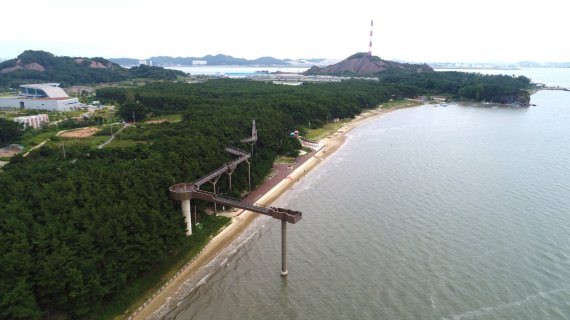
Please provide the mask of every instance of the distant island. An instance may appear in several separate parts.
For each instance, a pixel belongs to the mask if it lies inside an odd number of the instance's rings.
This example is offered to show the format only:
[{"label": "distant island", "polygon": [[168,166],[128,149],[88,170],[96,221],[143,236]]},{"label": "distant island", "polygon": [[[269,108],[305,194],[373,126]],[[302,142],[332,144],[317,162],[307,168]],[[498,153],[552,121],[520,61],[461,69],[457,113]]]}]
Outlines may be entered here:
[{"label": "distant island", "polygon": [[509,70],[513,70],[525,68],[570,68],[570,62],[543,62],[523,61],[518,62],[450,62],[428,62],[426,63],[435,69],[488,69]]},{"label": "distant island", "polygon": [[256,59],[250,60],[242,58],[236,58],[228,55],[219,54],[215,55],[208,55],[201,57],[178,57],[160,56],[152,57],[143,60],[130,58],[110,58],[109,61],[124,66],[137,66],[142,63],[151,65],[164,67],[183,66],[268,66],[304,66],[321,65],[326,64],[328,60],[323,58],[319,59],[300,59],[296,60],[290,59],[279,59],[271,57],[261,57]]},{"label": "distant island", "polygon": [[[160,67],[193,66],[296,66],[311,67],[315,66],[324,67],[337,62],[339,59],[319,58],[280,59],[269,56],[262,57],[254,59],[246,59],[223,54],[208,55],[199,57],[192,56],[188,57],[154,56],[148,58],[140,59],[130,57],[106,58],[99,58],[117,65],[128,68],[135,66],[144,65]],[[414,62],[397,60],[393,60],[393,62],[405,64],[425,64],[434,69],[490,69],[509,70],[525,68],[570,68],[570,62],[537,62],[533,61],[503,62],[475,61],[470,62],[462,61],[458,61],[436,62],[432,61]],[[13,60],[0,59],[0,65],[5,62]]]},{"label": "distant island", "polygon": [[[182,57],[156,56],[145,59],[125,58],[110,58],[107,60],[125,67],[136,66],[143,64],[165,67],[184,66],[302,66],[311,67],[315,66],[324,67],[339,61],[335,59],[318,58],[302,59],[279,59],[272,57],[262,57],[250,60],[242,58],[237,58],[230,55],[218,54],[214,55],[208,55],[201,57]],[[570,62],[535,62],[531,61],[509,62],[468,62],[460,61],[436,62],[424,61],[419,64],[428,66],[435,69],[490,69],[509,70],[525,68],[566,68],[570,67]],[[418,64],[413,62],[393,60],[394,63],[409,64]]]}]

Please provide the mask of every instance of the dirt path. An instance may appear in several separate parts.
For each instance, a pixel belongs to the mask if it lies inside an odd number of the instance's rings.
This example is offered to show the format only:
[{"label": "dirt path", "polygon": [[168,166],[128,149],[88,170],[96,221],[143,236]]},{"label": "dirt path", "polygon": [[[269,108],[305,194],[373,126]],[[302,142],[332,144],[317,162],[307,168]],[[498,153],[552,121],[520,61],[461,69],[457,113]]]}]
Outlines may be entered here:
[{"label": "dirt path", "polygon": [[34,150],[41,147],[50,140],[48,139],[41,142],[41,143],[33,147],[27,152],[22,156],[24,157],[28,156],[29,153]]}]

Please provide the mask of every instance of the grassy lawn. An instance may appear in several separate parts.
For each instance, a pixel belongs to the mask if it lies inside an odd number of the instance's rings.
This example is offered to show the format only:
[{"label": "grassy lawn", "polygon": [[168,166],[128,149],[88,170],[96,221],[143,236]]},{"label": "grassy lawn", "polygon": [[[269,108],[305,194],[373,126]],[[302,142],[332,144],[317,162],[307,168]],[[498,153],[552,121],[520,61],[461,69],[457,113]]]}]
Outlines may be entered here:
[{"label": "grassy lawn", "polygon": [[106,146],[105,148],[126,148],[135,146],[138,144],[145,144],[149,142],[143,141],[130,140],[114,139],[111,143]]},{"label": "grassy lawn", "polygon": [[95,148],[96,147],[100,144],[106,141],[109,137],[110,136],[90,136],[92,137],[84,138],[61,138],[57,141],[49,142],[51,143],[55,143],[59,145],[63,144],[70,147],[74,146],[87,146]]},{"label": "grassy lawn", "polygon": [[181,121],[182,117],[182,115],[180,114],[168,114],[170,115],[165,115],[152,117],[144,120],[146,121],[153,121],[165,119],[166,120],[169,122],[177,122]]},{"label": "grassy lawn", "polygon": [[306,130],[306,133],[305,138],[309,139],[310,140],[319,140],[335,132],[341,127],[345,124],[349,122],[351,120],[341,120],[343,121],[334,122],[336,123],[331,122],[319,128]]},{"label": "grassy lawn", "polygon": [[48,139],[59,131],[54,129],[49,131],[43,132],[38,132],[37,130],[33,130],[26,132],[22,138],[20,140],[20,144],[22,144],[25,148],[24,152],[25,151],[34,146],[39,144],[44,141]]},{"label": "grassy lawn", "polygon": [[382,104],[381,107],[383,109],[404,108],[409,107],[413,107],[422,105],[423,103],[421,102],[409,100],[398,100],[396,101],[392,101],[385,103]]}]

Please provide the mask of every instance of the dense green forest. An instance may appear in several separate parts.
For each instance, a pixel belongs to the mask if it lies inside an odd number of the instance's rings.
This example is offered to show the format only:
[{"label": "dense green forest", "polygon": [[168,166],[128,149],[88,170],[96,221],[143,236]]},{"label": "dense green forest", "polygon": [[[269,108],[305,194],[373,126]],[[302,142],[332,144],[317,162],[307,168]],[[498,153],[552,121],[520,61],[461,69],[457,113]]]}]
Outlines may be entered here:
[{"label": "dense green forest", "polygon": [[0,118],[0,146],[6,145],[12,143],[10,142],[17,141],[23,134],[23,126],[18,123],[4,118]]},{"label": "dense green forest", "polygon": [[63,56],[59,57],[44,51],[27,50],[14,59],[8,60],[0,63],[0,87],[7,88],[13,88],[25,83],[42,82],[58,82],[66,86],[81,84],[86,84],[116,82],[137,78],[144,78],[160,80],[174,80],[179,76],[185,76],[184,72],[157,67],[143,66],[126,69],[103,58],[83,58]]},{"label": "dense green forest", "polygon": [[381,78],[384,83],[407,85],[417,88],[416,94],[448,94],[454,99],[462,100],[483,101],[494,102],[508,104],[519,104],[522,106],[528,106],[530,99],[530,95],[527,90],[531,87],[530,80],[524,76],[514,77],[503,75],[486,75],[475,73],[471,73],[448,71],[450,72],[439,72],[412,74],[387,74]]},{"label": "dense green forest", "polygon": [[[289,137],[289,130],[319,125],[333,118],[350,118],[367,109],[392,99],[399,99],[427,93],[460,95],[461,90],[480,81],[486,86],[491,81],[483,77],[465,78],[462,86],[443,85],[456,74],[450,74],[434,80],[434,85],[420,82],[409,84],[395,78],[384,81],[345,81],[341,83],[310,84],[294,87],[244,80],[219,79],[193,84],[159,82],[136,88],[106,88],[97,90],[97,99],[116,102],[124,119],[131,119],[134,112],[137,123],[122,132],[114,143],[103,149],[67,142],[64,157],[62,145],[66,140],[56,139],[25,157],[15,156],[0,174],[0,288],[0,319],[36,319],[60,316],[74,319],[99,318],[104,307],[117,299],[131,282],[152,270],[155,265],[191,246],[192,237],[185,237],[183,218],[178,204],[168,199],[168,187],[175,183],[192,181],[229,160],[230,156],[223,151],[225,145],[241,146],[239,140],[250,135],[252,118],[256,120],[259,138],[252,164],[252,185],[258,185],[270,170],[276,155],[295,153],[299,146],[298,141]],[[247,187],[247,169],[239,166],[232,178],[233,190],[221,190],[239,196]],[[181,121],[146,124],[137,122],[147,117],[181,114]],[[209,220],[203,213],[209,204],[199,203],[200,220],[206,224],[224,223],[215,219]],[[511,87],[523,79],[497,79],[498,85]],[[218,186],[227,186],[224,176]]]}]

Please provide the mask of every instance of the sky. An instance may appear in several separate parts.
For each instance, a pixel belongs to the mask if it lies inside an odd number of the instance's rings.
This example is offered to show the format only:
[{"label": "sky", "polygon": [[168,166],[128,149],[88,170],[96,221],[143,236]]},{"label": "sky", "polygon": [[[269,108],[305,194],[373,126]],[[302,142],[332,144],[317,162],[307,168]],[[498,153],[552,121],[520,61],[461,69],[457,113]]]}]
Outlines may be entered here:
[{"label": "sky", "polygon": [[301,0],[274,1],[262,0],[222,0],[202,1],[180,0],[27,0],[3,2],[0,23],[0,58],[13,59],[25,50],[44,50],[59,56],[69,56],[148,59],[153,56],[200,57],[209,54],[223,54],[249,59],[270,56],[281,59],[303,59],[314,58],[343,59],[355,53],[368,51],[371,20],[374,20],[372,54],[384,59],[414,62],[512,62],[525,61],[548,62],[570,62],[570,44],[565,1],[559,0],[523,1],[487,0],[469,1],[453,0],[348,0],[325,1]]}]

